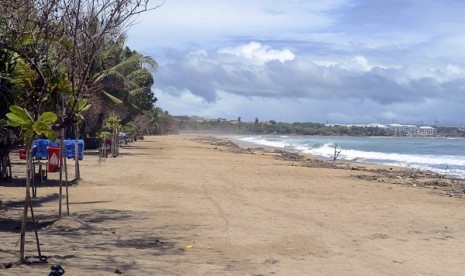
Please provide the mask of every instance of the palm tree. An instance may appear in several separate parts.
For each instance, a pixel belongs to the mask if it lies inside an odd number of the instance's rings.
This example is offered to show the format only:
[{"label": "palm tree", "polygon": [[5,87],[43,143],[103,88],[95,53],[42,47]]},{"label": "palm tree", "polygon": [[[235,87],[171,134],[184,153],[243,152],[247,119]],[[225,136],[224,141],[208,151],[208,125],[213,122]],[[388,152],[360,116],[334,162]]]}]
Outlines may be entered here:
[{"label": "palm tree", "polygon": [[109,50],[114,56],[107,53],[102,56],[96,67],[105,69],[94,74],[92,89],[86,95],[90,102],[94,107],[98,106],[106,108],[95,108],[85,113],[86,121],[90,133],[95,135],[102,126],[104,119],[113,114],[117,114],[122,119],[122,123],[125,124],[134,118],[137,114],[141,114],[143,110],[150,110],[153,106],[156,100],[150,88],[153,83],[153,78],[150,70],[156,70],[158,66],[156,62],[150,57],[142,55],[127,48],[122,48],[118,45],[112,47],[120,50]]},{"label": "palm tree", "polygon": [[[25,224],[28,206],[32,207],[29,192],[31,173],[31,155],[29,151],[33,137],[43,134],[52,137],[54,133],[51,128],[56,119],[56,114],[47,111],[64,112],[60,122],[53,126],[58,130],[75,123],[76,109],[83,95],[90,89],[88,81],[93,78],[89,73],[97,55],[104,49],[108,42],[112,40],[131,25],[131,17],[150,9],[146,0],[132,0],[70,1],[66,6],[60,1],[0,0],[0,55],[9,55],[10,59],[0,56],[0,111],[0,115],[8,118],[8,127],[0,116],[0,133],[3,142],[8,140],[4,137],[11,137],[9,127],[19,127],[28,152],[27,159],[26,198],[21,235],[20,259],[24,262],[24,246]],[[4,101],[12,90],[14,95],[14,101]],[[95,24],[101,27],[93,34],[91,29]],[[70,99],[75,100],[67,110]]]},{"label": "palm tree", "polygon": [[123,58],[119,63],[95,75],[93,81],[96,87],[102,94],[104,96],[118,104],[125,104],[130,103],[130,97],[135,96],[148,91],[147,89],[153,84],[153,79],[152,75],[147,68],[154,69],[158,68],[156,61],[150,57],[142,55],[136,52],[134,52],[128,56]]}]

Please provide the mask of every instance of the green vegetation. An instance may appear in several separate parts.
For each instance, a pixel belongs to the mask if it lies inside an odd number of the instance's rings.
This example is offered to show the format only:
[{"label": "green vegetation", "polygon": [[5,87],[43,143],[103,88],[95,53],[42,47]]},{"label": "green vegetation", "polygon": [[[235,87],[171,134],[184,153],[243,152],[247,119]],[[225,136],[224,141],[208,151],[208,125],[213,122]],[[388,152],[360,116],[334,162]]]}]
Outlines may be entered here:
[{"label": "green vegetation", "polygon": [[[260,135],[265,134],[300,135],[338,136],[395,136],[394,130],[385,128],[375,127],[352,126],[350,127],[339,125],[328,126],[324,124],[316,123],[303,123],[299,122],[293,123],[289,123],[277,122],[273,120],[266,122],[245,123],[238,120],[233,122],[222,119],[213,120],[197,122],[193,121],[185,121],[177,122],[175,130],[181,132],[215,133],[236,134],[256,134]],[[436,127],[436,137],[465,137],[465,130],[455,127]]]},{"label": "green vegetation", "polygon": [[372,127],[362,127],[328,126],[317,123],[280,123],[273,121],[262,123],[233,123],[222,120],[218,120],[214,121],[194,122],[180,122],[177,127],[180,132],[209,132],[224,133],[247,134],[273,134],[296,135],[347,136],[385,136],[392,135],[391,131],[382,128]]},{"label": "green vegetation", "polygon": [[[11,169],[8,174],[9,153],[22,143],[27,152],[26,193],[20,243],[20,260],[24,262],[25,226],[28,208],[33,209],[29,192],[32,175],[31,167],[32,163],[31,148],[32,140],[45,137],[55,140],[57,136],[77,139],[92,136],[96,137],[105,127],[104,122],[117,122],[110,127],[112,136],[116,136],[121,128],[127,126],[128,130],[137,130],[136,117],[143,116],[150,118],[148,114],[154,111],[159,112],[155,107],[156,98],[150,88],[154,82],[151,71],[156,70],[157,65],[154,60],[126,47],[124,43],[124,32],[131,26],[135,16],[150,9],[147,0],[72,0],[68,1],[36,0],[0,0],[0,180],[11,178]],[[164,116],[156,116],[155,121],[147,119],[149,127],[163,124],[156,120]],[[76,157],[76,178],[79,179],[79,163]],[[60,169],[60,209],[59,216],[61,216],[61,179],[62,171]],[[36,234],[38,251],[40,257],[39,241]],[[146,134],[139,126],[139,134]]]}]

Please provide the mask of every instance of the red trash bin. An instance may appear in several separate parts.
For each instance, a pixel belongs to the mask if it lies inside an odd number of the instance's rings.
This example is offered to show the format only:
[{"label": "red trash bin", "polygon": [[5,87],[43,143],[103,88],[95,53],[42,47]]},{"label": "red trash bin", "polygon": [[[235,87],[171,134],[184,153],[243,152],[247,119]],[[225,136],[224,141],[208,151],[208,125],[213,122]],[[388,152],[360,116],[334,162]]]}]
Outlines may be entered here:
[{"label": "red trash bin", "polygon": [[19,158],[22,159],[26,159],[26,149],[20,149],[19,152]]},{"label": "red trash bin", "polygon": [[104,142],[105,146],[108,152],[109,150],[110,152],[111,146],[111,140],[109,139],[105,139]]},{"label": "red trash bin", "polygon": [[48,172],[56,172],[58,169],[60,165],[60,148],[58,147],[49,147],[47,148],[48,156]]}]

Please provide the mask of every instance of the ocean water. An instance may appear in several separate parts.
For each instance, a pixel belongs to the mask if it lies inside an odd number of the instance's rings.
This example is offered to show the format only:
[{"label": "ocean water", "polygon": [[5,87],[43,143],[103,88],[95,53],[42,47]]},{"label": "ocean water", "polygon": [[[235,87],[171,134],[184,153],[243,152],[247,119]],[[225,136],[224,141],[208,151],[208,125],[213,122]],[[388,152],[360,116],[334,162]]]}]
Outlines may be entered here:
[{"label": "ocean water", "polygon": [[364,163],[397,166],[417,169],[434,172],[465,180],[465,139],[457,138],[405,138],[391,137],[387,138],[373,137],[338,137],[306,136],[277,136],[239,136],[229,137],[235,140],[250,143],[260,146],[266,146],[284,150],[311,154],[330,160],[334,154],[335,145],[340,153],[337,159]]}]

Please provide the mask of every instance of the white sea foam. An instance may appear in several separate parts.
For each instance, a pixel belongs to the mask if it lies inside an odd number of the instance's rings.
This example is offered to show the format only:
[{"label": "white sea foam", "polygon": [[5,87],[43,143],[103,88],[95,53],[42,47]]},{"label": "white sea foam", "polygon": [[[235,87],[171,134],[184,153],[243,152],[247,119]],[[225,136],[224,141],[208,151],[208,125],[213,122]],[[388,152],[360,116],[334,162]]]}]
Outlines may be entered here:
[{"label": "white sea foam", "polygon": [[[367,163],[386,165],[399,166],[423,170],[432,171],[440,174],[444,174],[460,178],[465,178],[465,158],[460,155],[453,155],[445,154],[441,155],[400,153],[392,152],[368,151],[346,148],[339,146],[335,149],[340,152],[338,159]],[[335,143],[330,142],[322,143],[321,141],[310,143],[304,139],[284,136],[278,137],[252,136],[250,137],[241,137],[239,140],[266,146],[288,150],[292,150],[319,156],[330,158],[334,155]]]},{"label": "white sea foam", "polygon": [[256,137],[245,137],[237,139],[245,142],[249,142],[255,144],[271,147],[276,148],[280,148],[284,149],[288,148],[292,148],[292,144],[285,141],[286,140],[277,141],[269,140],[262,138],[260,136]]},{"label": "white sea foam", "polygon": [[446,165],[465,166],[465,159],[458,156],[446,155],[435,156],[431,155],[402,154],[396,153],[371,152],[367,152],[355,150],[343,150],[339,156],[347,160],[353,160],[357,159],[368,160],[393,161],[410,164],[417,164],[440,165]]}]

